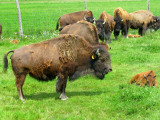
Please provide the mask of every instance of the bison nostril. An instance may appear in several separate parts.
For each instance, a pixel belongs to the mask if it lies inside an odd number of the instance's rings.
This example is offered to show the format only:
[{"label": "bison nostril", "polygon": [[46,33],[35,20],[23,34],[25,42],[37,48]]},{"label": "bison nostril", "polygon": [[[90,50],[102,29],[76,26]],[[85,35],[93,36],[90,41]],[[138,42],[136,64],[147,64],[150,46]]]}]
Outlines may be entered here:
[{"label": "bison nostril", "polygon": [[113,70],[110,68],[109,71],[110,72]]}]

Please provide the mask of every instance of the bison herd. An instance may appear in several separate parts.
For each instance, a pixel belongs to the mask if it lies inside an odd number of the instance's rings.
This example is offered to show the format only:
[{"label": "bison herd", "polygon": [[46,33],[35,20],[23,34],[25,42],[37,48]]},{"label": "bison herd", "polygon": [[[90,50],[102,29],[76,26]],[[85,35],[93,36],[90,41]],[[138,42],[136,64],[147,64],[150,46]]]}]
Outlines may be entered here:
[{"label": "bison herd", "polygon": [[[11,58],[12,67],[14,74],[16,78],[16,85],[19,97],[24,103],[24,97],[22,88],[27,74],[41,81],[46,81],[51,80],[57,77],[56,91],[60,93],[60,99],[63,100],[67,99],[66,95],[65,90],[67,83],[67,79],[74,80],[81,76],[88,74],[94,74],[98,79],[103,79],[107,73],[112,71],[110,53],[108,52],[109,48],[108,43],[112,41],[110,37],[113,31],[115,39],[119,39],[118,38],[120,31],[124,37],[128,37],[128,32],[129,28],[134,29],[139,29],[139,35],[144,35],[147,29],[153,29],[157,30],[160,26],[160,18],[153,15],[150,11],[144,10],[140,10],[132,13],[128,13],[128,12],[119,7],[114,10],[114,16],[110,15],[104,11],[100,14],[98,21],[94,19],[92,11],[81,11],[67,14],[63,15],[59,18],[57,23],[56,30],[59,29],[60,33],[58,37],[38,43],[34,44],[27,45],[15,50],[8,51],[4,56],[4,71],[6,71],[8,67],[8,60],[7,58],[8,54],[12,52]],[[156,76],[153,71],[147,71],[147,72],[135,75],[130,82],[143,86],[147,85],[152,86],[157,86]],[[0,23],[0,36],[2,32],[2,26]],[[60,22],[60,28],[58,27]],[[99,38],[102,42],[99,42]]]}]

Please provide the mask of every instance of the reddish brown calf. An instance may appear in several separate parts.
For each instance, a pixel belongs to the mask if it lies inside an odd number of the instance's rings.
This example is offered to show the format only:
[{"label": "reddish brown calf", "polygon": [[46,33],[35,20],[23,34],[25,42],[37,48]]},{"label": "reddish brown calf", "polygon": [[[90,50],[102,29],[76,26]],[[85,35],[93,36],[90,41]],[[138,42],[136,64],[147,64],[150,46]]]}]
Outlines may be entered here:
[{"label": "reddish brown calf", "polygon": [[139,73],[133,76],[130,82],[131,84],[136,83],[136,84],[141,86],[144,87],[145,85],[149,85],[149,87],[153,87],[154,86],[158,87],[155,73],[153,72],[155,71],[150,70],[145,72]]}]

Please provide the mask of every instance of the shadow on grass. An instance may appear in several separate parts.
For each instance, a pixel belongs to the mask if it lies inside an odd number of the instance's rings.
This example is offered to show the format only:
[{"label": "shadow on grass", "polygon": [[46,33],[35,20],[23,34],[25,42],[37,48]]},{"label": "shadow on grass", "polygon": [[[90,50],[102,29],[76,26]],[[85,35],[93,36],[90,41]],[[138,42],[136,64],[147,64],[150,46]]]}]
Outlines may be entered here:
[{"label": "shadow on grass", "polygon": [[[25,99],[37,100],[41,100],[45,99],[54,98],[57,100],[59,100],[59,98],[60,94],[55,92],[51,93],[48,93],[42,92],[40,93],[27,95],[23,95],[25,96]],[[92,96],[99,95],[106,92],[107,91],[95,91],[97,92],[93,91],[85,91],[81,92],[66,92],[66,95],[70,98],[74,96]],[[16,98],[19,96],[15,96]]]}]

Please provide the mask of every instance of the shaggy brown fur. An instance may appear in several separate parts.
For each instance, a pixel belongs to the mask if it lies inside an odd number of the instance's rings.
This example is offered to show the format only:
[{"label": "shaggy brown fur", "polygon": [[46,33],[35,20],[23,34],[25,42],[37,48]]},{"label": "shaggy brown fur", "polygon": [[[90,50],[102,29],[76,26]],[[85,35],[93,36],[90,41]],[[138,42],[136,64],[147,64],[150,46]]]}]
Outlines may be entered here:
[{"label": "shaggy brown fur", "polygon": [[103,42],[100,43],[100,44],[105,46],[107,50],[110,50],[112,48],[108,46],[110,45]]},{"label": "shaggy brown fur", "polygon": [[122,30],[122,35],[125,37],[127,37],[128,33],[128,31],[130,24],[130,17],[128,12],[119,7],[118,8],[114,10],[114,20],[116,23],[115,27],[114,28],[114,35],[116,40],[117,38],[117,37],[119,34],[120,30]]},{"label": "shaggy brown fur", "polygon": [[59,33],[62,34],[73,34],[81,36],[85,38],[85,40],[87,40],[90,44],[94,45],[99,43],[98,39],[99,40],[96,27],[91,23],[88,22],[84,20],[80,21],[78,21],[78,22],[64,27],[63,30]]},{"label": "shaggy brown fur", "polygon": [[118,7],[118,8],[114,10],[114,18],[118,16],[119,17],[125,20],[130,20],[130,17],[128,12],[124,10],[120,7]]},{"label": "shaggy brown fur", "polygon": [[24,101],[24,97],[22,89],[27,73],[28,74],[37,79],[45,81],[54,79],[57,75],[58,77],[56,88],[56,91],[61,93],[60,98],[63,100],[67,99],[67,97],[65,93],[65,90],[67,82],[67,77],[76,79],[79,75],[82,75],[80,73],[89,69],[91,69],[98,78],[103,79],[105,75],[106,74],[112,70],[111,68],[111,64],[110,55],[106,49],[103,45],[95,45],[93,46],[88,43],[84,38],[76,35],[66,34],[67,35],[62,35],[56,38],[55,38],[38,43],[24,46],[18,49],[7,52],[4,56],[4,71],[6,71],[8,66],[8,62],[7,57],[10,52],[14,52],[13,53],[11,57],[11,61],[14,74],[16,78],[16,84],[19,95],[19,98],[23,101]]},{"label": "shaggy brown fur", "polygon": [[2,24],[0,24],[0,38],[1,40],[2,28]]},{"label": "shaggy brown fur", "polygon": [[100,19],[105,21],[105,24],[106,22],[109,27],[109,32],[112,32],[114,29],[115,24],[114,17],[113,17],[104,11],[100,14],[99,19],[100,21]]},{"label": "shaggy brown fur", "polygon": [[153,21],[153,15],[150,11],[146,10],[138,10],[140,11],[136,11],[134,12],[129,14],[130,16],[130,27],[133,29],[139,29],[139,33],[140,35],[144,35],[148,25],[152,23]]},{"label": "shaggy brown fur", "polygon": [[67,26],[66,25],[60,33],[61,34],[73,34],[81,36],[85,38],[85,40],[87,40],[90,44],[95,45],[96,45],[100,44],[105,46],[108,51],[110,49],[109,45],[102,42],[103,43],[99,43],[99,40],[97,30],[95,26],[91,23],[84,20],[80,20],[82,21],[78,21],[77,23],[71,24]]},{"label": "shaggy brown fur", "polygon": [[136,83],[136,84],[141,86],[144,87],[145,85],[149,85],[150,87],[157,86],[155,87],[159,86],[157,84],[156,76],[154,72],[155,71],[150,70],[148,71],[137,74],[133,76],[130,82],[131,84]]},{"label": "shaggy brown fur", "polygon": [[[87,19],[86,20],[92,23],[94,22],[93,17],[92,11],[78,11],[80,12],[76,12],[62,15],[58,20],[56,28],[57,31],[59,27],[59,22],[60,20],[60,24],[61,28],[59,29],[60,31],[67,25],[75,23],[81,20]],[[91,19],[88,19],[89,18]]]}]

